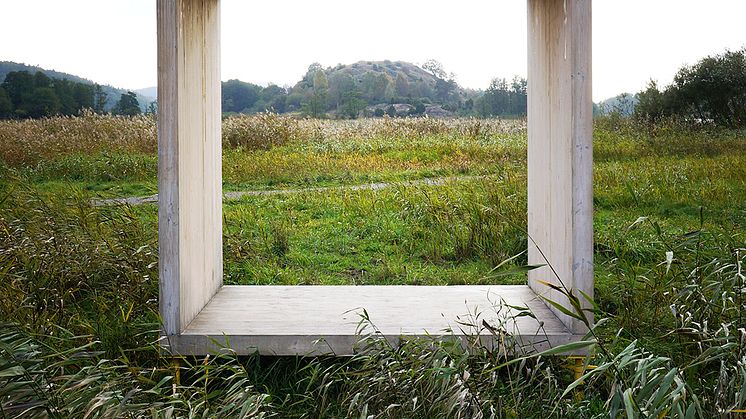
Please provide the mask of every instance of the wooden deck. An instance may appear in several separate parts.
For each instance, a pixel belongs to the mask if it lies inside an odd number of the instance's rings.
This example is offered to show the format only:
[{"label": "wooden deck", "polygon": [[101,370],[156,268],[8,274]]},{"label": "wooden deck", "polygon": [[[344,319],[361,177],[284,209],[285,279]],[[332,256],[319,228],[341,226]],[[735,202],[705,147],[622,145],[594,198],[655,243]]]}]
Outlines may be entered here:
[{"label": "wooden deck", "polygon": [[[179,336],[169,336],[163,342],[173,353],[198,355],[210,353],[227,343],[239,354],[259,353],[265,355],[352,355],[360,339],[359,329],[364,308],[370,318],[370,325],[362,334],[373,332],[372,325],[394,345],[404,338],[418,336],[456,336],[468,342],[467,336],[479,336],[481,344],[506,346],[505,338],[496,339],[491,331],[483,325],[483,319],[493,330],[503,330],[509,334],[508,345],[519,347],[528,352],[578,340],[528,286],[504,286],[224,286]],[[511,318],[520,311],[507,306],[528,307],[536,318],[525,316]]]}]

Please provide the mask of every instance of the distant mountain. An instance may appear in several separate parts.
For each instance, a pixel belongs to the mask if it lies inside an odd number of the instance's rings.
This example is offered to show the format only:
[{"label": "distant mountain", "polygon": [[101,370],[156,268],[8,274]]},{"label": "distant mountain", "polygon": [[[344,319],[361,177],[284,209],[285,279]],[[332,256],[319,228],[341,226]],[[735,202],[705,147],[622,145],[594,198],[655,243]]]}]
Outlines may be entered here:
[{"label": "distant mountain", "polygon": [[618,113],[622,116],[628,117],[633,115],[637,104],[639,100],[636,94],[624,93],[602,101],[598,103],[598,109],[600,114],[605,115],[613,113]]},{"label": "distant mountain", "polygon": [[152,101],[156,100],[157,96],[157,86],[152,86],[154,87],[150,87],[134,90],[135,93],[144,97],[151,98],[151,102]]},{"label": "distant mountain", "polygon": [[[85,84],[96,84],[95,82],[75,75],[46,69],[36,66],[29,65],[7,61],[0,61],[0,84],[4,81],[7,74],[11,72],[20,71],[26,71],[33,74],[37,72],[41,72],[51,78],[62,79]],[[111,110],[120,98],[122,94],[127,92],[127,89],[116,88],[109,85],[101,85],[103,90],[108,95],[108,100],[106,104],[106,110]],[[155,101],[156,95],[151,95],[135,92],[141,109],[144,111],[151,102]]]}]

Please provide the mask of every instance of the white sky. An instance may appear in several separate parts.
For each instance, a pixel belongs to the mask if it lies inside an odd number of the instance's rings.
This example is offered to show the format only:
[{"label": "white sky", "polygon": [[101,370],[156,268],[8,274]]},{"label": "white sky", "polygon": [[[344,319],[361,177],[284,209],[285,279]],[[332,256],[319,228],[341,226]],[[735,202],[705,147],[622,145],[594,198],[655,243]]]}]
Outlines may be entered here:
[{"label": "white sky", "polygon": [[[326,66],[363,60],[403,60],[420,64],[431,57],[441,61],[447,71],[456,73],[458,82],[465,87],[486,88],[492,78],[526,74],[526,35],[525,0],[480,1],[400,0],[354,1],[222,0],[223,80],[234,78],[261,84],[293,85],[304,74],[309,64],[316,61]],[[156,82],[155,0],[3,0],[0,6],[0,60],[16,61],[74,74],[99,82],[132,89],[154,86]],[[666,85],[681,65],[694,63],[705,56],[746,46],[746,0],[596,0],[593,5],[593,98],[598,101],[626,91],[638,92],[651,77]]]}]

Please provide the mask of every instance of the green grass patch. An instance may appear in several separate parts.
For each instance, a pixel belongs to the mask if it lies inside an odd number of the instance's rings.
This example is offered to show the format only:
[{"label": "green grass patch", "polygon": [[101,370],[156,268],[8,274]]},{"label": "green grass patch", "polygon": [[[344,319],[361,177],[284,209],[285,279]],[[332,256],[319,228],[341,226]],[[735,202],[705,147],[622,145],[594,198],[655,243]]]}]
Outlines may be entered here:
[{"label": "green grass patch", "polygon": [[[744,258],[746,254],[746,132],[713,129],[685,130],[675,126],[637,127],[624,123],[598,122],[594,134],[594,246],[597,317],[606,319],[596,331],[605,350],[591,353],[598,372],[586,379],[584,401],[562,393],[573,379],[557,358],[539,358],[505,366],[506,354],[482,349],[469,353],[447,341],[416,340],[394,350],[373,337],[367,351],[351,359],[286,359],[218,357],[185,360],[178,385],[171,363],[158,350],[157,209],[156,205],[93,207],[90,197],[154,194],[157,168],[149,120],[89,119],[32,123],[42,133],[6,144],[0,183],[0,409],[6,417],[23,416],[23,408],[42,416],[157,416],[223,416],[274,414],[281,417],[471,417],[492,412],[501,417],[545,416],[548,406],[560,417],[600,417],[632,400],[634,409],[674,414],[682,405],[700,416],[715,416],[742,405],[746,382]],[[491,278],[491,268],[526,249],[526,175],[525,130],[521,125],[473,121],[278,121],[267,115],[261,120],[229,120],[223,160],[225,189],[266,189],[349,185],[381,181],[394,182],[437,176],[490,175],[438,184],[397,185],[381,190],[333,190],[247,197],[224,204],[225,281],[232,284],[407,284],[421,285],[523,283],[525,275]],[[87,151],[65,140],[65,124],[77,133],[94,132]],[[29,137],[37,144],[52,144],[58,154],[22,149]],[[106,142],[119,132],[132,132],[137,141]],[[2,136],[18,130],[16,123],[2,127]],[[526,263],[523,255],[512,266]]]}]

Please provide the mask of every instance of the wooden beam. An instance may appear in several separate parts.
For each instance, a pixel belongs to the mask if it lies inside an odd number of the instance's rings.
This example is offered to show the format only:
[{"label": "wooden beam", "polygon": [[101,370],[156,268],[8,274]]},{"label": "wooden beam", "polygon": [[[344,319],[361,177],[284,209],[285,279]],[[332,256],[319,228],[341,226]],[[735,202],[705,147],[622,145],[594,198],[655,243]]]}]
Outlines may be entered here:
[{"label": "wooden beam", "polygon": [[[538,293],[570,309],[568,299],[561,293],[541,283],[545,281],[571,290],[588,307],[588,303],[578,291],[593,297],[592,156],[591,45],[591,0],[528,0],[528,197],[529,263],[551,265],[529,272],[529,285]],[[583,333],[587,330],[581,322],[552,308],[573,333]]]},{"label": "wooden beam", "polygon": [[159,215],[160,311],[166,335],[176,335],[183,331],[222,286],[222,205],[220,63],[220,19],[219,0],[157,0],[158,39],[158,61]]}]

